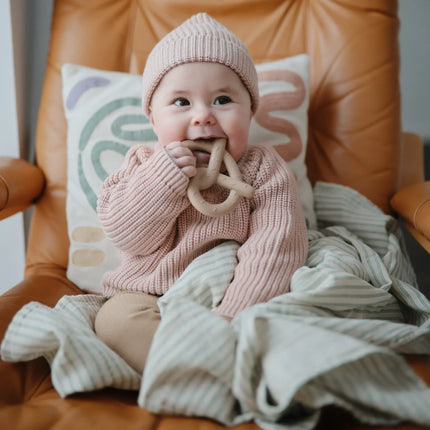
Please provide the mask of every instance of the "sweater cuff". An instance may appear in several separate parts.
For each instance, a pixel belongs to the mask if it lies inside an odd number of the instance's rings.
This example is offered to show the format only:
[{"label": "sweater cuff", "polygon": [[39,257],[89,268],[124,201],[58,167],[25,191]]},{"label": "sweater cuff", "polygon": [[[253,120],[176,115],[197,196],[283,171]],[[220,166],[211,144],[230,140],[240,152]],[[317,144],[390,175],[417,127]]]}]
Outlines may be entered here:
[{"label": "sweater cuff", "polygon": [[178,167],[164,149],[154,153],[152,158],[154,175],[155,175],[173,192],[183,197],[186,195],[188,184],[189,186],[189,179]]},{"label": "sweater cuff", "polygon": [[230,321],[236,316],[243,310],[247,307],[245,305],[241,307],[234,303],[221,302],[219,306],[214,309],[214,312],[218,315],[229,321]]}]

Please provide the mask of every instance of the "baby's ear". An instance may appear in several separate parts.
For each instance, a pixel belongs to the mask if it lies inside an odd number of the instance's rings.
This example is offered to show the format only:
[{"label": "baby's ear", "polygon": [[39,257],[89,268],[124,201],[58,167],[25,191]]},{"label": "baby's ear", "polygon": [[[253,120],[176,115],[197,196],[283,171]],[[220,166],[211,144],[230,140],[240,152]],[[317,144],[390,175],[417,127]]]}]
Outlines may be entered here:
[{"label": "baby's ear", "polygon": [[154,119],[152,114],[151,107],[150,108],[149,106],[148,111],[149,109],[148,118],[152,126],[154,126]]},{"label": "baby's ear", "polygon": [[156,135],[158,135],[158,133],[157,124],[153,114],[151,110],[151,108],[149,108],[148,117],[149,120],[153,130]]}]

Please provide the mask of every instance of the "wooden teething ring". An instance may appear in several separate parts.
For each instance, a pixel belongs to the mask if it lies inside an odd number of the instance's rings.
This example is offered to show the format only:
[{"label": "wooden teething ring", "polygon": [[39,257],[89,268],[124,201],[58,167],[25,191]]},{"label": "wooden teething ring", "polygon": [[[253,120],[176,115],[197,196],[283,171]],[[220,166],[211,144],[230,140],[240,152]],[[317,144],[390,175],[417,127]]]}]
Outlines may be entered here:
[{"label": "wooden teething ring", "polygon": [[[190,181],[187,191],[188,197],[192,205],[199,211],[205,215],[213,217],[224,215],[234,209],[237,205],[242,197],[252,198],[255,190],[248,184],[242,181],[240,170],[233,158],[225,149],[226,139],[217,139],[212,143],[200,140],[194,141],[189,140],[185,142],[191,150],[202,150],[211,153],[209,163],[207,168],[197,168],[197,173]],[[221,203],[217,204],[212,204],[203,199],[200,191],[207,189],[216,183],[225,188],[230,189],[230,193],[227,199]],[[223,161],[229,176],[219,173]]]}]

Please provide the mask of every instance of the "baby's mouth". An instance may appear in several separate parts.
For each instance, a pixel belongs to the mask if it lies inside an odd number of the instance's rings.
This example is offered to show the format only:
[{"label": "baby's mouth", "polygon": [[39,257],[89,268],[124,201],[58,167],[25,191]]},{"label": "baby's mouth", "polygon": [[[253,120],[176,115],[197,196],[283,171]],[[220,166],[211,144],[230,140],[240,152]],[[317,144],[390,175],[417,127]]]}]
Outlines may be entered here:
[{"label": "baby's mouth", "polygon": [[[221,139],[218,137],[200,137],[192,140],[195,142],[210,143],[214,143],[217,139]],[[197,149],[192,152],[210,155],[210,153],[202,149]]]},{"label": "baby's mouth", "polygon": [[192,140],[194,141],[201,142],[205,142],[212,143],[217,139],[219,138],[215,137],[200,137]]}]

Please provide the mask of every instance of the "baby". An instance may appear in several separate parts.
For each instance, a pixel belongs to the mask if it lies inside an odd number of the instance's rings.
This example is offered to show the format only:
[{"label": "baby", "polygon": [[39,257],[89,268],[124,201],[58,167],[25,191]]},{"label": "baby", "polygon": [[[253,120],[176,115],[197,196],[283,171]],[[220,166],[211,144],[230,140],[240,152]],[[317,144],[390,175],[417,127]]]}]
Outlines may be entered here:
[{"label": "baby", "polygon": [[[229,321],[246,308],[289,291],[290,279],[295,270],[304,264],[307,253],[307,236],[305,220],[299,200],[294,175],[273,148],[266,146],[247,146],[250,124],[259,102],[257,74],[250,54],[242,42],[226,28],[205,13],[200,13],[192,17],[163,38],[154,48],[148,58],[143,75],[143,107],[159,140],[154,150],[139,144],[130,149],[121,168],[105,180],[98,201],[98,214],[106,234],[121,252],[122,262],[118,268],[105,274],[102,282],[104,294],[109,298],[98,313],[95,324],[96,334],[138,371],[142,372],[151,342],[160,320],[157,299],[169,289],[193,260],[224,241],[233,240],[240,244],[234,276],[222,300],[213,311]],[[226,139],[226,149],[238,164],[243,180],[255,189],[253,198],[243,198],[232,212],[216,217],[209,217],[197,211],[187,198],[187,188],[198,167],[206,167],[211,154],[201,151],[191,151],[185,140],[204,140],[211,142],[218,138]],[[216,184],[201,192],[206,201],[216,204],[224,201],[230,192]]]}]

